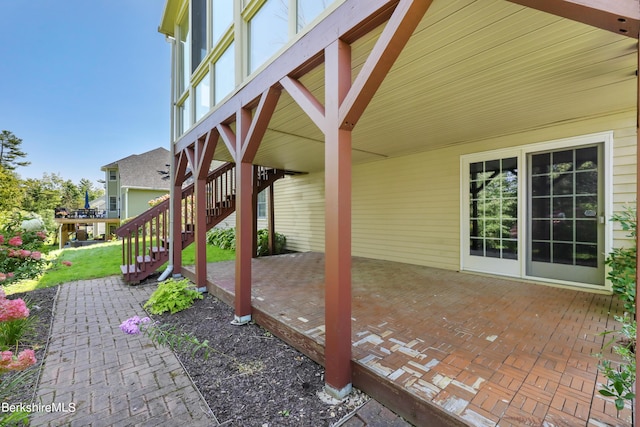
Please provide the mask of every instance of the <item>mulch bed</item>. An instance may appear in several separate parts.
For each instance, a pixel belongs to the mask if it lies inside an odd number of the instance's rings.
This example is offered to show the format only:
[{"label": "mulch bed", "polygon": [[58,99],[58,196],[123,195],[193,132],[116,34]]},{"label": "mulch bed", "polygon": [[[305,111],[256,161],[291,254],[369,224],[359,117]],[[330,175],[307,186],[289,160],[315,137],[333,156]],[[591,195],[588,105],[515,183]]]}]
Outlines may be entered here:
[{"label": "mulch bed", "polygon": [[155,316],[163,323],[168,323],[191,333],[201,341],[208,340],[210,347],[214,350],[206,361],[198,354],[194,357],[187,352],[178,352],[178,356],[220,423],[226,426],[328,426],[339,424],[343,418],[368,400],[367,396],[357,390],[344,402],[328,401],[329,397],[324,392],[324,368],[307,357],[256,324],[234,326],[230,322],[233,318],[233,309],[214,297],[205,293],[204,300],[196,300],[193,307],[172,315]]}]

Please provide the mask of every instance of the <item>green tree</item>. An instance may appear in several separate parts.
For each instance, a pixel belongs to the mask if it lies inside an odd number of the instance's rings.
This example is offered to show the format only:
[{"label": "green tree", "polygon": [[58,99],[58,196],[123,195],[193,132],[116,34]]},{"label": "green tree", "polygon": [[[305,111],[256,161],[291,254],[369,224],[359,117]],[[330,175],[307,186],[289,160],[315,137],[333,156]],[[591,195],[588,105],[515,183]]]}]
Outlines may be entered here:
[{"label": "green tree", "polygon": [[25,196],[22,205],[22,209],[29,212],[35,212],[42,215],[45,211],[52,210],[60,205],[61,201],[61,192],[51,176],[44,174],[42,179],[28,179],[23,182],[23,187],[25,192]]},{"label": "green tree", "polygon": [[89,200],[93,200],[98,198],[104,195],[104,189],[98,187],[97,189],[89,179],[83,178],[79,181],[78,187],[83,198],[86,191],[89,195]]},{"label": "green tree", "polygon": [[0,166],[4,167],[7,170],[12,171],[21,166],[26,166],[31,163],[27,161],[20,161],[18,160],[24,158],[28,155],[19,149],[22,143],[22,139],[18,138],[12,133],[4,129],[0,134]]},{"label": "green tree", "polygon": [[6,212],[11,210],[20,206],[22,201],[24,192],[21,186],[21,182],[16,173],[1,166],[0,167],[0,212]]}]

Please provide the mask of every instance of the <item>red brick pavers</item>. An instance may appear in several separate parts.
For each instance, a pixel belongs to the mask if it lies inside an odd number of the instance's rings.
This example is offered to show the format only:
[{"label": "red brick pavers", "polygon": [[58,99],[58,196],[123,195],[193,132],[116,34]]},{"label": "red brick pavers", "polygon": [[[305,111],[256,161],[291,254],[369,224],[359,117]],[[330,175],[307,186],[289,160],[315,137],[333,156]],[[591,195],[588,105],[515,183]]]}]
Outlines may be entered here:
[{"label": "red brick pavers", "polygon": [[50,339],[35,401],[39,408],[31,416],[31,426],[178,426],[182,424],[192,426],[214,426],[219,424],[171,350],[156,346],[145,336],[124,334],[119,328],[120,322],[135,315],[144,316],[142,306],[156,286],[128,286],[118,276],[110,278],[75,282],[61,285],[58,292]]},{"label": "red brick pavers", "polygon": [[[352,359],[380,376],[381,380],[392,381],[415,398],[430,402],[472,426],[631,426],[630,406],[617,415],[612,401],[599,395],[596,384],[601,381],[593,354],[600,351],[604,338],[599,334],[615,325],[612,315],[622,313],[616,297],[576,290],[404,264],[354,257],[352,272]],[[253,305],[322,344],[324,339],[324,257],[317,253],[298,253],[253,260]],[[208,264],[208,281],[233,294],[234,278],[234,263]]]}]

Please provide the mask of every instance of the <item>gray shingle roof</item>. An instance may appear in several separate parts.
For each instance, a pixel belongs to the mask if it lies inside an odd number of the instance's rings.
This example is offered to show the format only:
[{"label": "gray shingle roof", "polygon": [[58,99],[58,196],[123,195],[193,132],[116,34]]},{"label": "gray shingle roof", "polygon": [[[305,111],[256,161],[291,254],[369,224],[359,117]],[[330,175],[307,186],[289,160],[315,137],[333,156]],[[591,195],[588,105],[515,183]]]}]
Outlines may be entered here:
[{"label": "gray shingle roof", "polygon": [[101,167],[103,171],[117,167],[119,171],[121,187],[131,187],[170,190],[170,180],[163,180],[161,175],[157,171],[167,171],[170,160],[170,152],[166,149],[161,147],[141,154],[131,155]]}]

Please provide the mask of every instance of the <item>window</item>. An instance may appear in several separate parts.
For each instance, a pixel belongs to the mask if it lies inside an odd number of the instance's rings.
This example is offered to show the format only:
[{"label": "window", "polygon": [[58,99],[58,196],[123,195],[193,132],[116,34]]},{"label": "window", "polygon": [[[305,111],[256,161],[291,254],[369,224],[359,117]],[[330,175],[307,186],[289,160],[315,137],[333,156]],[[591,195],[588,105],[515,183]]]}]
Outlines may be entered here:
[{"label": "window", "polygon": [[116,211],[117,209],[117,197],[115,196],[110,196],[109,199],[109,210],[112,211]]},{"label": "window", "polygon": [[268,0],[251,19],[248,26],[249,38],[249,73],[254,71],[267,60],[280,48],[285,44],[288,39],[288,2],[284,2],[279,0]]},{"label": "window", "polygon": [[193,73],[202,61],[206,55],[207,49],[207,32],[206,23],[207,19],[206,14],[206,0],[191,0],[192,8],[192,32],[191,55],[192,62],[191,67],[191,73]]},{"label": "window", "polygon": [[267,204],[266,191],[263,190],[263,191],[258,194],[257,205],[257,215],[258,219],[266,219],[267,217]]},{"label": "window", "polygon": [[112,181],[116,181],[117,179],[117,171],[115,170],[109,170],[109,180]]},{"label": "window", "polygon": [[212,46],[215,45],[226,32],[233,23],[233,0],[212,0]]},{"label": "window", "polygon": [[297,0],[297,23],[296,27],[298,32],[316,18],[320,13],[326,9],[331,0]]},{"label": "window", "polygon": [[188,87],[191,73],[190,64],[190,50],[189,45],[190,41],[189,34],[189,27],[188,14],[185,15],[179,25],[178,51],[179,65],[179,71],[180,76],[178,79],[178,93],[183,93]]},{"label": "window", "polygon": [[191,116],[190,101],[188,96],[184,101],[179,107],[180,121],[181,126],[180,129],[182,135],[188,130],[191,125]]},{"label": "window", "polygon": [[217,104],[235,88],[235,77],[234,54],[234,43],[232,43],[218,59],[214,65],[214,103]]},{"label": "window", "polygon": [[517,157],[470,163],[470,170],[470,231],[469,250],[471,254],[488,257],[517,259],[517,214],[518,178]]},{"label": "window", "polygon": [[203,117],[209,110],[211,106],[210,97],[210,77],[208,73],[197,85],[194,92],[195,94],[195,119],[196,121]]}]

